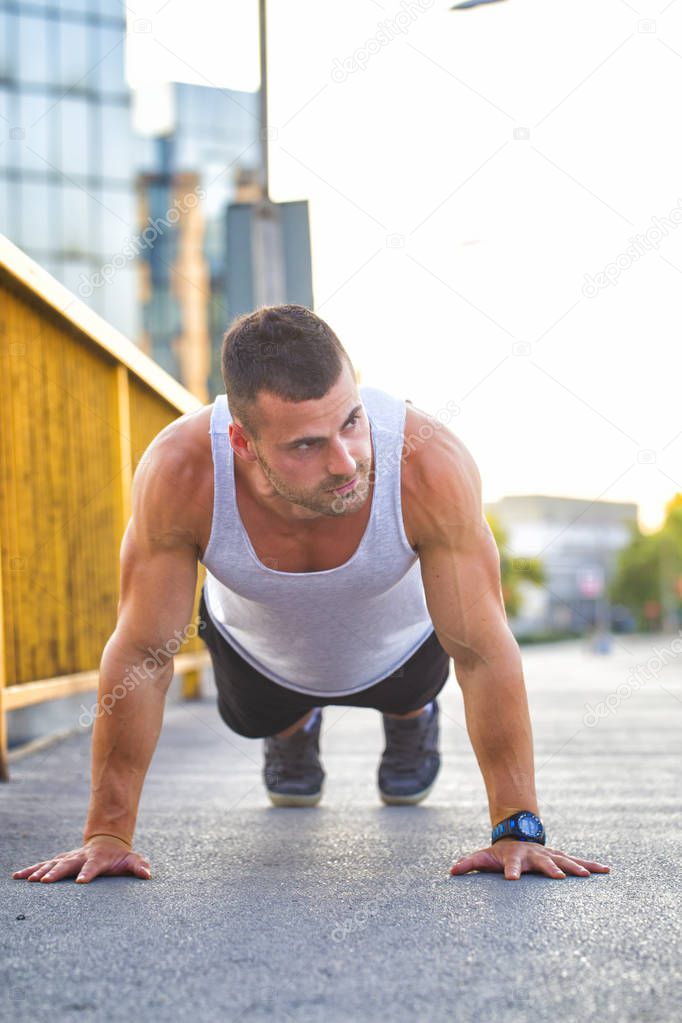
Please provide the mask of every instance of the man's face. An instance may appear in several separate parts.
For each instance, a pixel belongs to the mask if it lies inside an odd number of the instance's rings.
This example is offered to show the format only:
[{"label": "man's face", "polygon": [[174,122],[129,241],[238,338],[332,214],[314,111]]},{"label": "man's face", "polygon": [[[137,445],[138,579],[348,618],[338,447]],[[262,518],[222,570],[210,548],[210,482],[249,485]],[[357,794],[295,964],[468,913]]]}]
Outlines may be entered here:
[{"label": "man's face", "polygon": [[[306,509],[317,516],[339,517],[357,512],[366,502],[369,492],[372,451],[369,423],[358,394],[356,382],[350,369],[345,362],[337,383],[322,398],[300,402],[286,402],[268,392],[258,393],[256,413],[261,429],[258,441],[249,440],[249,448],[269,485],[263,496],[279,497],[300,509]],[[355,485],[345,492],[334,491],[355,479]]]}]

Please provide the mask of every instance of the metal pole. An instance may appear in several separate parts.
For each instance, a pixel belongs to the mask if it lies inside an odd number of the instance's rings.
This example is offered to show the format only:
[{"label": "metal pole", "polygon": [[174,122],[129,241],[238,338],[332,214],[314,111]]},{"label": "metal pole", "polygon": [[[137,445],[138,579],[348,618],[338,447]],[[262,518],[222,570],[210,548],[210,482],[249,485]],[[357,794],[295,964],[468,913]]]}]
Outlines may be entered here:
[{"label": "metal pole", "polygon": [[266,0],[259,0],[260,103],[260,115],[259,119],[261,163],[261,198],[254,204],[252,228],[252,246],[254,298],[256,308],[285,303],[286,294],[282,229],[277,205],[270,200],[269,193],[267,79],[267,43]]},{"label": "metal pole", "polygon": [[260,70],[260,122],[259,126],[261,147],[262,186],[262,197],[267,201],[269,197],[268,131],[267,70],[267,37],[266,0],[259,0],[259,48]]}]

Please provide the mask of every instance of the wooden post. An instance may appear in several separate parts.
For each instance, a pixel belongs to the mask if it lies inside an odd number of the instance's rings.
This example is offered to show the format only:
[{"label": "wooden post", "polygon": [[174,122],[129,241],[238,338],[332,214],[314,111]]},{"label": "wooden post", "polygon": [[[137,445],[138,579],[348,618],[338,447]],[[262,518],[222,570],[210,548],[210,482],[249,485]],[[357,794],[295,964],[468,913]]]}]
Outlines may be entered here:
[{"label": "wooden post", "polygon": [[9,776],[6,711],[4,704],[4,696],[6,681],[6,667],[4,637],[4,625],[2,579],[2,564],[0,559],[0,782],[9,782]]},{"label": "wooden post", "polygon": [[121,474],[121,516],[122,522],[119,543],[128,524],[132,512],[131,497],[133,469],[132,440],[130,411],[129,378],[127,366],[119,363],[116,368],[117,382],[117,399],[119,446]]},{"label": "wooden post", "polygon": [[193,670],[185,673],[182,677],[182,693],[183,699],[187,700],[200,699],[202,695],[201,688],[201,676],[199,671]]}]

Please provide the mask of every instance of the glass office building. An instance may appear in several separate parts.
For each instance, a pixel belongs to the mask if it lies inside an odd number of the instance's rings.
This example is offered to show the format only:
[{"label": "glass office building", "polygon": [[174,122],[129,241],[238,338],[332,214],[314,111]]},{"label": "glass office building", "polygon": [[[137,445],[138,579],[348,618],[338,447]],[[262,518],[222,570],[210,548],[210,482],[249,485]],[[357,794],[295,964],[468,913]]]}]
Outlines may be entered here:
[{"label": "glass office building", "polygon": [[[175,83],[133,93],[125,80],[126,9],[121,0],[23,0],[19,3],[0,0],[0,231],[205,402],[224,390],[219,354],[224,333],[233,316],[261,302],[253,256],[253,204],[259,203],[261,172],[259,93]],[[277,217],[281,224],[282,284],[276,300],[313,306],[307,202],[278,204]],[[163,111],[142,134],[140,112],[145,100]]]},{"label": "glass office building", "polygon": [[[161,138],[134,134],[132,95],[124,75],[126,21],[121,0],[55,0],[51,3],[25,0],[21,4],[0,0],[0,231],[204,400],[221,389],[218,352],[230,315],[226,302],[227,248],[225,229],[227,205],[238,198],[240,177],[257,178],[259,165],[258,94],[184,84],[171,85],[172,122]],[[200,205],[182,208],[184,195],[201,195]],[[152,240],[149,228],[150,219],[159,226]]]},{"label": "glass office building", "polygon": [[[141,294],[143,329],[141,345],[170,372],[204,400],[223,390],[219,356],[222,337],[231,317],[225,298],[228,269],[224,214],[229,203],[239,195],[239,178],[258,175],[260,155],[258,127],[258,94],[177,83],[172,86],[172,133],[155,140],[155,158],[152,170],[139,176],[142,224],[160,228],[152,246],[144,246],[140,254],[143,283]],[[176,223],[167,227],[171,210],[182,211]],[[201,196],[200,204],[192,205],[192,196]]]},{"label": "glass office building", "polygon": [[[133,137],[130,114],[131,100],[124,76],[125,22],[122,3],[112,0],[10,3],[0,1],[0,230],[76,294],[83,279],[97,272],[122,246],[124,238],[136,231],[135,168],[153,157],[148,143]],[[134,340],[141,330],[135,266],[129,264],[121,269],[106,287],[95,288],[86,300],[104,317]]]}]

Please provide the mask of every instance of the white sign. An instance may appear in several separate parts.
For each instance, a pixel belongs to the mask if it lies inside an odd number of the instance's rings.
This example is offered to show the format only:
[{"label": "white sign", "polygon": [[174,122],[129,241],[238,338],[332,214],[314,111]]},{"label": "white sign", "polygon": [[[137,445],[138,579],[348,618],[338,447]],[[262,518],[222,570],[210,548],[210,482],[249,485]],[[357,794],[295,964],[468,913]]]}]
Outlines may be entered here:
[{"label": "white sign", "polygon": [[603,569],[599,566],[581,570],[578,574],[578,585],[581,595],[589,598],[593,598],[601,595],[604,588],[604,574]]}]

